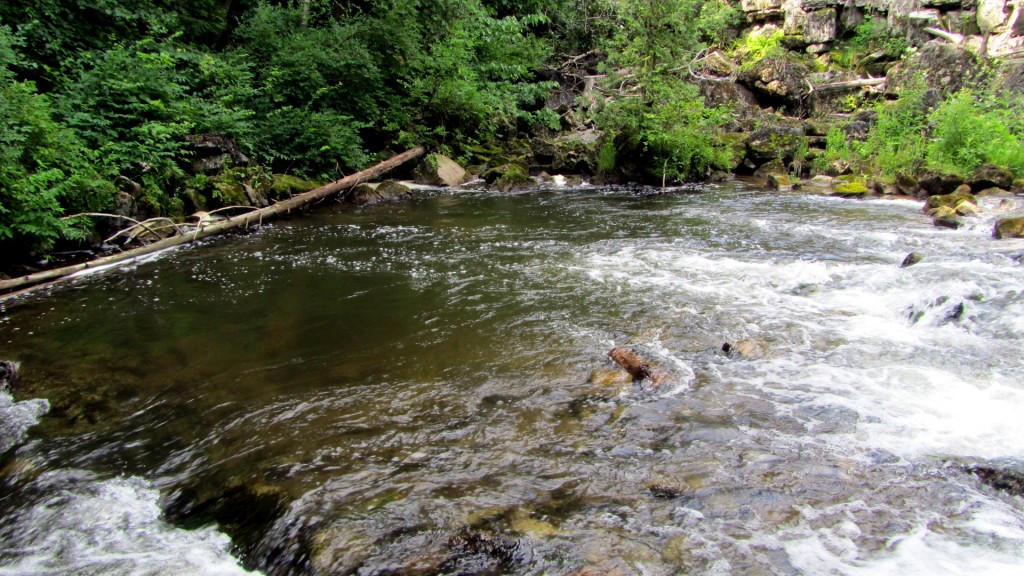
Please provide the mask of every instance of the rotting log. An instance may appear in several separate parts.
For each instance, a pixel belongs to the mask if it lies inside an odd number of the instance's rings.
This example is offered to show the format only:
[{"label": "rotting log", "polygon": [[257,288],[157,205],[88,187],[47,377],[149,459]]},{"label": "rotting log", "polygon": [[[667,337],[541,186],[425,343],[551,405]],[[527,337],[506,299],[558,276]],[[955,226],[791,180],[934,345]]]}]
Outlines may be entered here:
[{"label": "rotting log", "polygon": [[[0,280],[0,292],[9,292],[0,296],[1,300],[25,293],[27,287],[38,287],[41,283],[59,281],[81,271],[103,267],[202,239],[237,228],[257,224],[329,197],[358,184],[370,180],[422,155],[426,150],[422,147],[416,147],[393,157],[367,169],[269,206],[212,223],[201,222],[194,231],[174,236],[137,248],[75,265],[47,270],[7,280]],[[10,291],[21,289],[17,292]]]},{"label": "rotting log", "polygon": [[632,375],[635,380],[649,380],[653,388],[657,388],[673,379],[667,370],[653,362],[629,347],[617,346],[611,350],[608,354],[611,359]]}]

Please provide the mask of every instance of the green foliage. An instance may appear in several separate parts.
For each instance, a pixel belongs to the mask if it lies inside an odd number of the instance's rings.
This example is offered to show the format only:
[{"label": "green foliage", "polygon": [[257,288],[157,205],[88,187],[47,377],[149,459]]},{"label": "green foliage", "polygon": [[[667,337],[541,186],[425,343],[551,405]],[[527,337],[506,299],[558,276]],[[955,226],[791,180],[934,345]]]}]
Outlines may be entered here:
[{"label": "green foliage", "polygon": [[[711,169],[727,167],[730,159],[728,151],[716,137],[719,128],[731,118],[727,109],[706,107],[694,86],[680,82],[669,82],[655,95],[651,105],[637,97],[625,98],[612,103],[601,113],[599,126],[616,135],[617,150],[609,157],[613,162],[624,154],[638,156],[647,180],[680,182],[704,177]],[[603,147],[599,159],[599,167],[605,165],[605,151]]]},{"label": "green foliage", "polygon": [[918,88],[903,91],[899,100],[879,109],[877,121],[867,140],[856,147],[856,151],[880,171],[890,177],[901,173],[913,174],[921,168],[927,144],[926,134],[928,109],[925,103],[925,90]]},{"label": "green foliage", "polygon": [[417,128],[421,137],[431,140],[455,138],[472,142],[493,138],[502,131],[514,128],[517,120],[532,123],[554,124],[549,116],[532,114],[529,110],[539,110],[553,84],[532,81],[532,73],[550,50],[545,44],[527,33],[528,26],[546,21],[540,14],[494,18],[476,0],[441,0],[443,7],[458,14],[444,26],[444,33],[429,41],[423,53],[417,55],[410,64],[410,71],[405,80],[411,104],[427,122],[427,129]]},{"label": "green foliage", "polygon": [[103,186],[90,167],[90,156],[72,132],[55,122],[50,99],[38,93],[33,82],[16,80],[10,66],[20,58],[17,52],[18,40],[7,27],[0,26],[0,245],[31,250],[46,250],[63,234],[75,235],[77,231],[60,218],[65,205],[88,209],[100,206]]},{"label": "green foliage", "polygon": [[776,30],[770,34],[766,34],[759,30],[754,30],[737,41],[733,50],[734,54],[741,62],[740,69],[747,70],[768,57],[778,57],[785,54],[785,50],[782,44],[783,34],[782,30]]},{"label": "green foliage", "polygon": [[877,51],[883,51],[889,58],[898,59],[906,52],[910,45],[905,35],[901,34],[895,29],[889,26],[885,19],[874,18],[871,14],[867,14],[862,22],[854,28],[853,35],[846,43],[849,48],[855,52],[862,54],[866,54]]},{"label": "green foliage", "polygon": [[963,90],[949,97],[936,108],[930,119],[932,138],[927,150],[929,164],[945,171],[963,176],[970,176],[980,164],[989,163],[1009,169],[1017,176],[1024,175],[1024,122],[1020,119],[1024,108],[1019,101],[1014,103],[1002,98],[992,96],[980,97],[968,90]]},{"label": "green foliage", "polygon": [[721,0],[708,0],[701,6],[697,23],[698,28],[707,42],[713,45],[724,46],[728,40],[728,32],[739,24],[743,14],[728,2]]}]

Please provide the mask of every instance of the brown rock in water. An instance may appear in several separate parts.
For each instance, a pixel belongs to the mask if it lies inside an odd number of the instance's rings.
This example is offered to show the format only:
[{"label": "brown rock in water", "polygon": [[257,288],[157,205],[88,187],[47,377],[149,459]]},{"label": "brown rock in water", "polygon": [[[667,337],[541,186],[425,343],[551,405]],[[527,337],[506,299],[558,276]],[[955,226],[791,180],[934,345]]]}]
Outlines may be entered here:
[{"label": "brown rock in water", "polygon": [[756,359],[765,357],[764,343],[756,339],[746,339],[731,343],[724,343],[721,350],[729,357],[733,358]]},{"label": "brown rock in water", "polygon": [[672,380],[671,374],[667,370],[646,358],[632,349],[624,346],[620,346],[612,349],[608,354],[610,358],[625,369],[634,379],[639,380],[647,379],[651,382],[652,387],[656,388]]}]

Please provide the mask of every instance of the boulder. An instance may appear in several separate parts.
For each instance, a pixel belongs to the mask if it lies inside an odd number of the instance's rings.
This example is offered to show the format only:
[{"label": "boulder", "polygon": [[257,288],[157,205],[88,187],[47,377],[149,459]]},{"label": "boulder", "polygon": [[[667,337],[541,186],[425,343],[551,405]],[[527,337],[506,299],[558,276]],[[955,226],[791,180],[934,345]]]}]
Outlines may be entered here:
[{"label": "boulder", "polygon": [[762,161],[775,159],[792,160],[796,151],[805,141],[805,132],[802,123],[789,123],[778,119],[771,123],[765,123],[751,133],[746,140],[747,156]]},{"label": "boulder", "polygon": [[412,191],[408,186],[392,181],[385,181],[380,183],[367,183],[361,184],[355,187],[344,196],[344,201],[361,206],[387,201],[403,200],[412,196]]},{"label": "boulder", "polygon": [[286,198],[306,192],[318,187],[317,183],[294,176],[285,174],[273,174],[272,181],[270,188],[271,196],[275,198]]},{"label": "boulder", "polygon": [[997,239],[1014,238],[1024,238],[1024,217],[1017,217],[1000,218],[995,224],[993,232],[993,237]]},{"label": "boulder", "polygon": [[527,169],[524,165],[517,163],[509,163],[490,169],[484,173],[483,177],[486,182],[500,191],[505,192],[522,189],[529,188],[537,184],[531,177]]},{"label": "boulder", "polygon": [[978,0],[977,13],[977,24],[980,31],[987,34],[995,32],[998,33],[1001,26],[1006,23],[1010,13],[1007,9],[1007,0]]},{"label": "boulder", "polygon": [[965,185],[960,187],[953,194],[937,195],[929,197],[924,204],[923,211],[928,214],[934,216],[933,212],[940,208],[948,208],[955,213],[959,205],[966,202],[976,206],[978,202],[977,197],[970,192],[970,188]]},{"label": "boulder", "polygon": [[973,86],[982,80],[985,74],[983,65],[977,55],[962,46],[940,41],[929,41],[918,52],[889,70],[886,76],[886,93],[893,95],[899,94],[903,89],[912,85],[919,79],[928,87],[940,90],[942,94],[954,93],[965,87]]},{"label": "boulder", "polygon": [[899,192],[904,195],[911,196],[917,196],[921,187],[916,179],[904,173],[898,173],[894,181],[894,184]]},{"label": "boulder", "polygon": [[921,254],[916,252],[912,252],[907,255],[900,265],[900,268],[906,268],[914,265],[922,261],[925,257]]},{"label": "boulder", "polygon": [[864,179],[853,175],[843,175],[835,178],[832,183],[832,194],[849,198],[857,198],[866,196],[870,194],[871,190]]},{"label": "boulder", "polygon": [[978,191],[993,188],[1009,189],[1013,182],[1013,175],[1009,170],[990,164],[986,163],[977,168],[968,183],[973,191]]},{"label": "boulder", "polygon": [[594,370],[591,374],[587,382],[591,385],[584,396],[607,398],[611,398],[619,396],[631,390],[634,378],[629,372],[624,369],[618,368],[605,368]]},{"label": "boulder", "polygon": [[835,8],[827,8],[808,13],[803,26],[803,35],[804,41],[810,44],[814,44],[831,42],[836,39],[837,31],[837,14]]},{"label": "boulder", "polygon": [[416,183],[437,186],[455,186],[465,183],[468,179],[467,171],[453,160],[440,154],[433,153],[426,156],[420,163],[416,169],[414,175]]},{"label": "boulder", "polygon": [[930,172],[921,176],[918,180],[919,186],[925,191],[928,196],[943,195],[947,195],[952,193],[958,189],[963,183],[962,179],[954,175],[935,172]]},{"label": "boulder", "polygon": [[961,217],[951,208],[945,206],[941,206],[933,210],[929,213],[933,219],[933,225],[937,227],[942,227],[954,229],[960,228],[963,224]]},{"label": "boulder", "polygon": [[808,76],[810,71],[806,65],[790,57],[782,56],[770,56],[754,64],[739,76],[739,81],[753,91],[763,106],[784,107],[791,113],[800,112],[809,89]]},{"label": "boulder", "polygon": [[796,186],[790,177],[786,174],[774,173],[770,173],[766,178],[766,185],[769,189],[781,191],[790,191],[794,190]]}]

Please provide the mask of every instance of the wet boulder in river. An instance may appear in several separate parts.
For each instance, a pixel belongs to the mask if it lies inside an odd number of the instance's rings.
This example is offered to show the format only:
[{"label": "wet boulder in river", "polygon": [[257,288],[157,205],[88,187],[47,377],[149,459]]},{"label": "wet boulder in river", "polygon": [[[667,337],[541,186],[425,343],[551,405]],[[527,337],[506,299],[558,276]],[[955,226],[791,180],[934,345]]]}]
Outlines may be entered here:
[{"label": "wet boulder in river", "polygon": [[1012,238],[1024,238],[1024,217],[1011,217],[1000,219],[996,222],[993,233],[993,237],[997,239]]},{"label": "wet boulder in river", "polygon": [[900,265],[900,268],[906,268],[914,265],[922,261],[925,258],[920,253],[912,252],[907,255]]}]

